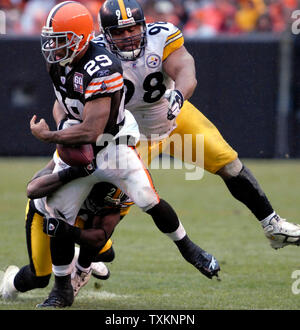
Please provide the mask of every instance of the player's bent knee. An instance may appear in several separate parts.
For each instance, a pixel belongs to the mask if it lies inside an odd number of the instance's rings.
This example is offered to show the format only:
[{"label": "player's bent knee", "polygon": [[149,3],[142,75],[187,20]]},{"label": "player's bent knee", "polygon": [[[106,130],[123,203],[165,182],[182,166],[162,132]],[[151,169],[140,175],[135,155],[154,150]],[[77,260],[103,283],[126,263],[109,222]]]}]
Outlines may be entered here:
[{"label": "player's bent knee", "polygon": [[40,288],[45,288],[49,283],[51,275],[51,273],[46,275],[40,276],[35,275],[33,271],[31,270],[30,265],[26,265],[25,267],[24,265],[16,275],[14,280],[14,284],[17,290],[21,292],[25,292],[33,289]]},{"label": "player's bent knee", "polygon": [[240,162],[239,158],[236,159],[228,164],[227,164],[217,172],[215,173],[220,176],[225,180],[234,177],[238,176],[241,171],[243,167],[243,165],[241,161]]},{"label": "player's bent knee", "polygon": [[111,262],[113,261],[115,257],[115,253],[113,247],[111,246],[108,250],[102,253],[97,255],[94,260],[93,262]]}]

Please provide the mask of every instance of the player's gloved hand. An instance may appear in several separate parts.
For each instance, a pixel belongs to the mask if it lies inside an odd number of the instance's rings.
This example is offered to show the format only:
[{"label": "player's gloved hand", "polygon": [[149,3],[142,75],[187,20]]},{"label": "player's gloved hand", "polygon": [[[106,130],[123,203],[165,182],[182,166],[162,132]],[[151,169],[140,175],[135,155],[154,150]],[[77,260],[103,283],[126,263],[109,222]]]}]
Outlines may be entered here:
[{"label": "player's gloved hand", "polygon": [[78,177],[84,177],[90,175],[95,171],[96,167],[94,160],[93,162],[85,166],[80,166],[72,167],[74,174],[77,173]]},{"label": "player's gloved hand", "polygon": [[55,218],[50,218],[44,217],[43,222],[43,232],[49,236],[51,237],[66,238],[70,238],[74,240],[74,242],[78,243],[80,239],[80,229],[74,226],[70,225],[65,221],[61,219]]},{"label": "player's gloved hand", "polygon": [[81,177],[85,177],[92,174],[95,171],[96,167],[94,160],[93,162],[85,166],[72,166],[62,170],[58,172],[59,178],[62,183],[67,183],[73,180]]},{"label": "player's gloved hand", "polygon": [[62,237],[66,236],[67,228],[67,226],[69,226],[66,222],[60,219],[54,218],[50,218],[44,217],[43,222],[43,232],[52,237]]},{"label": "player's gloved hand", "polygon": [[168,89],[165,93],[164,97],[169,101],[167,117],[168,120],[172,120],[177,117],[180,112],[181,107],[182,107],[184,102],[184,98],[181,92],[180,91],[175,89],[175,90]]}]

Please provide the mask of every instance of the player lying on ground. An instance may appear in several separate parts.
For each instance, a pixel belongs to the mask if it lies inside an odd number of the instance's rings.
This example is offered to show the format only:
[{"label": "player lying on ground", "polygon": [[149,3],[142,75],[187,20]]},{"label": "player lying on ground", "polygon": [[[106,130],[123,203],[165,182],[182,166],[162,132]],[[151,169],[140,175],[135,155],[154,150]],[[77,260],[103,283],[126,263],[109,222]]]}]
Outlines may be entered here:
[{"label": "player lying on ground", "polygon": [[[120,189],[143,211],[151,216],[159,230],[173,240],[183,257],[197,269],[209,278],[217,275],[220,268],[214,257],[203,250],[189,239],[183,226],[173,208],[157,194],[150,175],[136,151],[135,146],[140,136],[137,123],[134,118],[124,107],[124,96],[123,71],[119,60],[103,47],[91,42],[93,35],[93,23],[92,16],[84,6],[79,3],[66,1],[58,4],[50,12],[42,32],[42,51],[47,62],[57,99],[54,105],[60,107],[70,119],[79,119],[81,123],[61,131],[51,131],[43,118],[37,122],[37,116],[33,115],[30,125],[32,134],[42,142],[69,145],[74,145],[92,143],[97,145],[95,156],[97,166],[93,174],[69,183],[58,190],[46,199],[47,208],[41,213],[47,214],[47,218],[64,220],[73,226],[81,205],[95,184],[103,181],[112,183]],[[74,242],[52,237],[51,251],[55,284],[43,306],[69,306],[73,303],[70,266],[74,253]],[[102,137],[112,137],[103,143]],[[55,222],[52,222],[53,232],[55,234]],[[54,171],[61,170],[59,165]],[[118,160],[112,164],[111,159]]]},{"label": "player lying on ground", "polygon": [[[129,200],[114,187],[106,182],[95,185],[81,209],[76,220],[76,227],[68,227],[66,223],[61,224],[60,233],[65,238],[71,237],[81,245],[80,253],[77,252],[72,264],[74,268],[72,274],[72,283],[75,297],[78,293],[80,288],[87,283],[91,275],[103,280],[109,278],[109,269],[102,263],[114,260],[114,253],[110,237],[116,225],[127,212]],[[46,231],[44,215],[35,208],[35,200],[51,193],[70,180],[90,174],[83,168],[74,167],[52,174],[55,162],[51,160],[46,167],[37,173],[29,183],[27,187],[27,194],[29,199],[26,210],[26,233],[27,249],[30,263],[20,269],[16,266],[8,266],[0,285],[0,295],[5,299],[14,299],[19,292],[26,292],[33,289],[46,287],[49,282],[52,270],[52,263],[50,251],[51,238],[42,231]],[[98,229],[89,229],[94,225]]]},{"label": "player lying on ground", "polygon": [[[249,169],[239,160],[237,152],[231,148],[214,125],[197,109],[188,100],[192,95],[197,85],[194,60],[184,46],[184,39],[180,30],[170,23],[162,22],[146,24],[143,11],[139,3],[135,0],[106,0],[102,6],[99,13],[100,30],[101,34],[93,41],[104,46],[120,58],[123,68],[124,82],[127,88],[126,97],[126,109],[132,112],[139,126],[140,131],[144,138],[148,138],[148,143],[140,143],[138,150],[145,163],[149,165],[154,158],[163,152],[168,153],[188,163],[203,167],[202,157],[196,157],[203,151],[204,155],[204,169],[211,173],[219,175],[224,181],[232,196],[247,206],[263,227],[264,233],[273,248],[281,248],[287,245],[300,245],[300,226],[288,222],[276,213],[262,189]],[[183,141],[187,135],[192,135],[192,150],[190,154],[186,152]],[[197,135],[204,136],[204,150],[198,150],[203,145],[197,146]],[[173,137],[180,137],[181,144],[172,144]]]}]

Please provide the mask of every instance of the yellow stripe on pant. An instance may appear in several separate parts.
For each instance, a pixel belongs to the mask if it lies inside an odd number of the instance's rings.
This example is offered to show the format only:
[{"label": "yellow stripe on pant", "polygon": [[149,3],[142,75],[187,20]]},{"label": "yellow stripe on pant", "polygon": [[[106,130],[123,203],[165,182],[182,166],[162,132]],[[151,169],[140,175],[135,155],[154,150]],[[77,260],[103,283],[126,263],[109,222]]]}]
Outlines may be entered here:
[{"label": "yellow stripe on pant", "polygon": [[25,215],[26,225],[27,244],[31,268],[33,268],[36,276],[45,276],[51,274],[52,270],[52,263],[50,249],[50,237],[43,232],[43,216],[37,213],[33,201],[29,201],[26,208],[26,217]]}]

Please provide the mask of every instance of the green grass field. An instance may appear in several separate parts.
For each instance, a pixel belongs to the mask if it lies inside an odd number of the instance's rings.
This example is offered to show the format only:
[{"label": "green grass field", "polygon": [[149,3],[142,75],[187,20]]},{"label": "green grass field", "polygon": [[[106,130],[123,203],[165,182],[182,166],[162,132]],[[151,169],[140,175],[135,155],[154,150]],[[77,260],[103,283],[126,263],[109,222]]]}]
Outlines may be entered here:
[{"label": "green grass field", "polygon": [[[92,278],[87,286],[83,288],[70,309],[125,310],[189,310],[276,309],[281,310],[300,309],[300,297],[291,290],[294,281],[291,277],[292,272],[300,268],[300,247],[288,247],[276,251],[271,249],[258,222],[243,205],[233,199],[220,178],[206,173],[201,181],[184,181],[184,170],[152,170],[152,175],[157,189],[161,196],[173,205],[191,238],[202,247],[214,255],[221,264],[221,281],[207,279],[189,264],[182,259],[175,245],[156,228],[150,217],[134,207],[129,215],[119,224],[113,236],[116,259],[109,265],[111,272],[110,280],[100,282]],[[48,161],[40,158],[23,159],[0,158],[0,179],[0,269],[3,270],[10,264],[21,266],[28,263],[24,227],[24,211],[26,203],[25,190],[26,183],[37,170]],[[281,161],[259,161],[245,160],[246,164],[255,174],[276,210],[281,216],[295,222],[300,222],[300,162],[287,160]],[[17,301],[7,302],[0,299],[0,310],[30,310],[46,298],[53,284],[52,280],[47,289],[38,289],[18,296]],[[100,288],[96,288],[95,282],[100,283]]]}]

